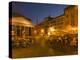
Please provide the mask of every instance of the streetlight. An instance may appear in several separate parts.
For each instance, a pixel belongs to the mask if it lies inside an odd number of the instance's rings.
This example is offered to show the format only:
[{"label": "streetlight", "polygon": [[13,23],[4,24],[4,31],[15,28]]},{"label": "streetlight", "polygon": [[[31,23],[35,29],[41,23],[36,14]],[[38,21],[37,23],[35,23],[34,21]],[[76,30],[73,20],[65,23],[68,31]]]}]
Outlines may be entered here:
[{"label": "streetlight", "polygon": [[48,36],[52,35],[50,34],[52,33],[48,32]]},{"label": "streetlight", "polygon": [[44,29],[41,29],[41,34],[39,35],[43,36],[44,32]]},{"label": "streetlight", "polygon": [[44,29],[41,29],[41,33],[44,33]]},{"label": "streetlight", "polygon": [[49,27],[49,31],[52,32],[56,31],[55,30],[54,27]]},{"label": "streetlight", "polygon": [[49,27],[48,32],[48,34],[49,36],[53,34],[55,30],[55,28],[53,27]]}]

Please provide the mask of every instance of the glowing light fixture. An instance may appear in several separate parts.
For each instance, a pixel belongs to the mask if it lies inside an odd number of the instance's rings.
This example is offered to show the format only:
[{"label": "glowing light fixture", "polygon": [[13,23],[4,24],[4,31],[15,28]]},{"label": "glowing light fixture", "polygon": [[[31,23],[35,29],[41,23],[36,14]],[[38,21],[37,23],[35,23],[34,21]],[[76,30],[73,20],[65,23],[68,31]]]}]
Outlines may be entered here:
[{"label": "glowing light fixture", "polygon": [[44,29],[41,29],[41,33],[44,33]]},{"label": "glowing light fixture", "polygon": [[52,33],[48,32],[48,36],[52,35],[50,34]]},{"label": "glowing light fixture", "polygon": [[49,27],[49,31],[51,32],[55,31],[54,27]]}]

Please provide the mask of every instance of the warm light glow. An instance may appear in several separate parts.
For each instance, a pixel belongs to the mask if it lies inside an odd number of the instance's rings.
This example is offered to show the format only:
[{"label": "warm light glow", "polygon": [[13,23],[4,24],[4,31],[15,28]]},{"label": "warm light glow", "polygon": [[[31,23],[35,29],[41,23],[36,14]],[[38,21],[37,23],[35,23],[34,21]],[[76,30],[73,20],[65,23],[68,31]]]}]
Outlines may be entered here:
[{"label": "warm light glow", "polygon": [[41,33],[44,33],[44,29],[41,29]]},{"label": "warm light glow", "polygon": [[54,27],[50,27],[49,30],[51,32],[55,31]]},{"label": "warm light glow", "polygon": [[51,34],[49,31],[48,33],[49,37]]},{"label": "warm light glow", "polygon": [[53,35],[55,32],[54,33],[55,29],[54,27],[49,27],[48,32],[48,36]]},{"label": "warm light glow", "polygon": [[71,33],[77,33],[78,29],[76,26],[74,26],[68,25],[66,30],[64,31]]},{"label": "warm light glow", "polygon": [[41,29],[41,31],[40,35],[43,36],[44,34],[44,29]]},{"label": "warm light glow", "polygon": [[34,31],[35,35],[37,32],[35,29]]},{"label": "warm light glow", "polygon": [[78,29],[76,27],[72,27],[72,30],[76,31]]}]

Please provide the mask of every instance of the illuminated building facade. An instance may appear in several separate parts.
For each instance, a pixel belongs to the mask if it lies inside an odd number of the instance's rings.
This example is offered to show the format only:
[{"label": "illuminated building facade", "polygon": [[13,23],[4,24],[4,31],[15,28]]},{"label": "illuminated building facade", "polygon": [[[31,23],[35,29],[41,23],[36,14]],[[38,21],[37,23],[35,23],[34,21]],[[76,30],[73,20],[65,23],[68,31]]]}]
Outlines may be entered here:
[{"label": "illuminated building facade", "polygon": [[[61,15],[56,17],[51,17],[49,16],[44,18],[44,21],[39,24],[38,26],[40,26],[45,29],[46,32],[48,28],[52,26],[56,29],[67,31],[68,29],[72,30],[74,26],[75,27],[76,27],[77,30],[78,26],[78,8],[79,7],[75,6],[71,5],[73,6],[69,6],[64,9],[64,14]],[[76,30],[76,32],[77,32],[77,31]]]},{"label": "illuminated building facade", "polygon": [[65,20],[66,24],[68,24],[72,26],[78,26],[78,6],[67,6],[69,7],[65,8],[64,13],[66,18],[66,22]]},{"label": "illuminated building facade", "polygon": [[20,15],[20,14],[13,13],[11,20],[10,18],[10,22],[11,30],[10,28],[11,32],[12,40],[24,40],[29,38],[33,35],[32,31],[34,26],[32,24],[31,20],[29,18],[25,18],[25,17]]}]

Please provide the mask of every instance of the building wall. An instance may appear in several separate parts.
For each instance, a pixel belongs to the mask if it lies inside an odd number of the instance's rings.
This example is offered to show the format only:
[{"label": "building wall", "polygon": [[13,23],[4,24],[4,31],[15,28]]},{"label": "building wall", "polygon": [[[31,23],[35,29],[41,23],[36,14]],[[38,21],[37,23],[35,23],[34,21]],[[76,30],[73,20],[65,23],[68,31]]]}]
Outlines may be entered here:
[{"label": "building wall", "polygon": [[13,29],[10,29],[13,41],[14,40],[23,40],[24,39],[25,41],[25,38],[28,38],[32,36],[33,34],[33,29],[34,27],[31,21],[28,20],[23,17],[12,17],[12,19],[10,21],[10,27]]},{"label": "building wall", "polygon": [[65,25],[65,16],[63,15],[59,16],[53,19],[56,21],[51,23],[53,24],[51,25],[55,26],[56,29],[64,29]]},{"label": "building wall", "polygon": [[66,24],[73,26],[78,26],[78,6],[70,6],[66,8],[64,12],[65,12],[66,22]]},{"label": "building wall", "polygon": [[[78,7],[76,6],[68,6],[68,7],[64,9],[64,14],[56,17],[51,17],[49,16],[44,18],[44,21],[37,25],[36,27],[41,27],[37,29],[38,28],[36,28],[39,32],[38,35],[40,32],[41,28],[45,30],[45,34],[47,34],[48,28],[52,26],[56,29],[67,31],[67,29],[70,29],[75,26],[76,27],[78,27]],[[38,30],[38,29],[39,29],[40,30]]]}]

